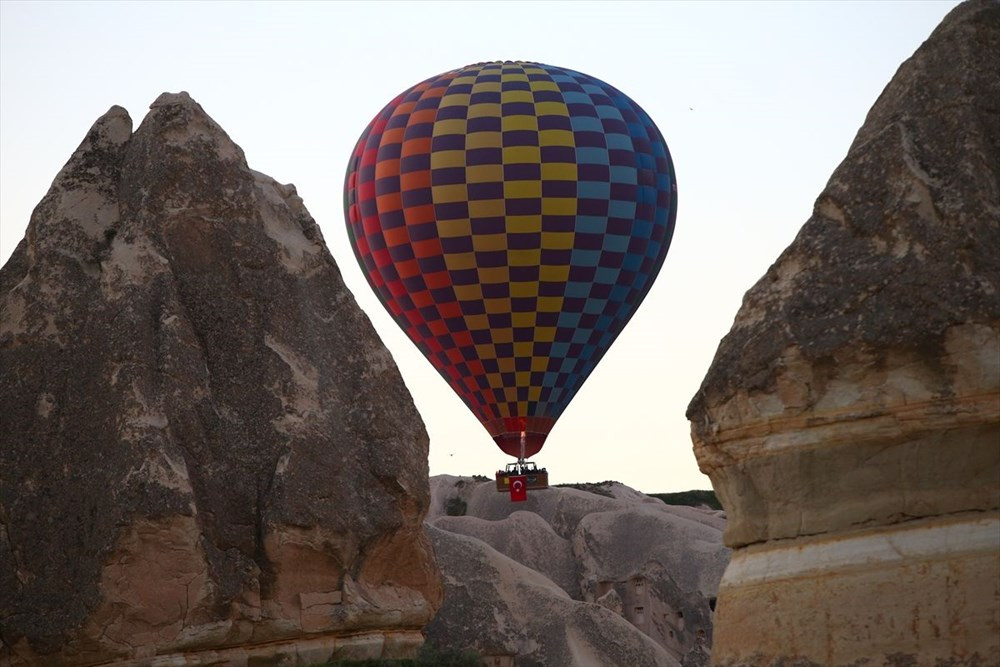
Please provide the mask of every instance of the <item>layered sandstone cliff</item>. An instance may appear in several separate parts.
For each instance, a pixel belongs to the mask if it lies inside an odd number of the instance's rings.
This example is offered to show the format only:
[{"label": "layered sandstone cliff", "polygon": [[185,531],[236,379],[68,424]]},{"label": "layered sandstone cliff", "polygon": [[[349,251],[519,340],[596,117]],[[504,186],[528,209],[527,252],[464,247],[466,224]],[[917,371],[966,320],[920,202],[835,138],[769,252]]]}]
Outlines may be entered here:
[{"label": "layered sandstone cliff", "polygon": [[1000,165],[1000,2],[978,0],[958,6],[901,68],[879,98],[799,235],[749,293],[688,411],[696,455],[728,511],[727,542],[735,551],[720,588],[713,661],[717,665],[825,664],[1000,664]]},{"label": "layered sandstone cliff", "polygon": [[26,236],[0,274],[0,399],[4,419],[0,459],[0,663],[233,663],[264,654],[291,662],[317,662],[335,655],[385,656],[412,653],[442,597],[441,586],[421,524],[428,504],[426,432],[391,358],[346,288],[316,226],[294,189],[248,168],[242,151],[187,93],[161,95],[135,133],[126,110],[116,106],[97,121],[34,212]]}]

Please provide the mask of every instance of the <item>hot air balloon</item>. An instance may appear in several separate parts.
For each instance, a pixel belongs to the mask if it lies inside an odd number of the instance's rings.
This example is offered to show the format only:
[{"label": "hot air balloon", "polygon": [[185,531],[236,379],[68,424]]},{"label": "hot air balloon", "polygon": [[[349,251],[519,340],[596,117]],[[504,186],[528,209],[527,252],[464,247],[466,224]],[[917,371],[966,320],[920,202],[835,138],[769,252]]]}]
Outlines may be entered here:
[{"label": "hot air balloon", "polygon": [[525,472],[526,460],[541,449],[554,424],[636,310],[662,266],[673,233],[677,204],[675,176],[668,148],[655,124],[635,102],[613,87],[593,77],[572,70],[531,62],[495,62],[473,64],[435,76],[404,91],[382,109],[361,135],[347,166],[344,203],[349,236],[360,266],[385,308],[484,426],[501,450],[519,461],[511,472]]}]

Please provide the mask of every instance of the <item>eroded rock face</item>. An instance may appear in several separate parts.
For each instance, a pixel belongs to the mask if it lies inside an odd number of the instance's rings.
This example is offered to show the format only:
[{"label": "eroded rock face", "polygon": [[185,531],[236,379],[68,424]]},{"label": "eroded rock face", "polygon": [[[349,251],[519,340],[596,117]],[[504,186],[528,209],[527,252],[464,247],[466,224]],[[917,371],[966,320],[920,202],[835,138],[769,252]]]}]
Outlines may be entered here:
[{"label": "eroded rock face", "polygon": [[696,455],[728,511],[727,544],[737,549],[720,588],[713,661],[717,664],[853,664],[861,658],[889,664],[994,664],[1000,662],[1000,579],[1000,520],[1000,196],[1000,2],[979,0],[957,6],[898,73],[879,98],[799,235],[751,290],[688,411]]},{"label": "eroded rock face", "polygon": [[427,530],[445,575],[446,590],[444,607],[428,628],[428,637],[471,638],[475,635],[477,649],[491,658],[509,658],[508,663],[513,665],[518,656],[527,656],[536,663],[550,665],[623,665],[675,667],[679,664],[650,639],[637,632],[621,617],[602,607],[574,601],[548,579],[510,559],[476,539],[428,526]]},{"label": "eroded rock face", "polygon": [[[554,665],[614,665],[665,664],[706,665],[712,634],[712,605],[729,553],[720,543],[725,522],[715,511],[670,506],[614,482],[597,487],[602,495],[568,487],[529,492],[527,502],[511,503],[507,494],[497,493],[493,483],[441,475],[431,479],[432,502],[427,521],[439,532],[430,532],[445,580],[445,603],[428,629],[428,638],[439,645],[473,646],[488,656],[503,656]],[[499,554],[517,563],[513,571],[497,565]],[[453,540],[458,535],[475,538],[476,547]],[[445,511],[464,506],[465,516],[447,516]],[[524,581],[540,582],[536,591]],[[608,614],[614,615],[616,624],[608,626]],[[458,563],[459,552],[469,561]],[[517,572],[530,572],[528,580]]]},{"label": "eroded rock face", "polygon": [[298,660],[324,660],[336,651],[376,656],[412,652],[443,593],[421,525],[428,504],[426,432],[391,358],[346,288],[319,232],[294,188],[249,169],[241,150],[186,93],[161,95],[135,134],[127,111],[116,106],[97,121],[36,209],[25,238],[0,273],[0,399],[4,412],[0,477],[0,662],[47,661],[74,664],[185,654],[187,662],[239,660],[256,654],[258,645]]}]

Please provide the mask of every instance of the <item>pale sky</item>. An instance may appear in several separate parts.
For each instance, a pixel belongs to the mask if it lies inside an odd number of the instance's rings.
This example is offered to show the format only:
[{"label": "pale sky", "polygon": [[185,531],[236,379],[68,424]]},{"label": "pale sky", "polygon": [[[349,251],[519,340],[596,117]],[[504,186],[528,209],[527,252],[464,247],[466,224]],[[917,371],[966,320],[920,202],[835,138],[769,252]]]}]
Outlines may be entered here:
[{"label": "pale sky", "polygon": [[396,94],[435,74],[485,60],[530,60],[585,72],[621,89],[647,111],[666,138],[676,167],[679,205],[675,234],[664,267],[640,309],[560,419],[536,461],[548,467],[552,483],[614,479],[649,493],[711,487],[708,479],[698,471],[684,414],[744,296],[794,237],[885,84],[956,3],[952,0],[911,2],[449,2],[441,3],[17,2],[0,0],[0,263],[5,262],[25,232],[31,212],[94,121],[115,103],[128,109],[136,128],[159,93],[187,90],[245,151],[250,167],[296,187],[319,225],[348,285],[395,358],[430,434],[430,474],[489,474],[508,461],[474,417],[392,321],[371,292],[349,246],[342,210],[342,179],[351,148],[372,117]]}]

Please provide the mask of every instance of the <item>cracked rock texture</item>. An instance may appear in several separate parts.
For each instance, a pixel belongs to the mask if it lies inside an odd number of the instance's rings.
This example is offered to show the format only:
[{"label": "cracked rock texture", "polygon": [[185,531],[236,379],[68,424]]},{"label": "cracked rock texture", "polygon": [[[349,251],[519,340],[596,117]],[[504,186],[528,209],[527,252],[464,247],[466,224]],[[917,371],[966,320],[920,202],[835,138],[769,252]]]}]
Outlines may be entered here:
[{"label": "cracked rock texture", "polygon": [[244,662],[260,655],[279,655],[285,663],[323,661],[333,655],[372,657],[412,654],[443,593],[422,522],[428,505],[427,436],[393,361],[344,285],[319,231],[294,189],[248,168],[242,151],[187,93],[161,95],[135,133],[128,112],[117,106],[98,119],[34,212],[25,238],[0,272],[0,400],[4,418],[0,462],[0,664],[59,664]]},{"label": "cracked rock texture", "polygon": [[824,664],[1000,665],[1000,188],[1000,2],[974,0],[956,7],[899,71],[880,96],[797,237],[749,293],[688,411],[696,456],[727,510],[726,543],[735,550],[720,587],[712,658],[716,665]]},{"label": "cracked rock texture", "polygon": [[[712,604],[730,552],[721,544],[725,519],[713,510],[672,506],[616,483],[592,485],[594,492],[562,487],[529,492],[527,502],[511,503],[507,494],[497,492],[494,483],[443,475],[432,478],[428,529],[445,582],[444,604],[426,631],[430,641],[440,645],[472,646],[499,664],[625,667],[648,665],[699,667],[706,665],[712,636]],[[465,512],[461,516],[448,516],[447,510]]]}]

